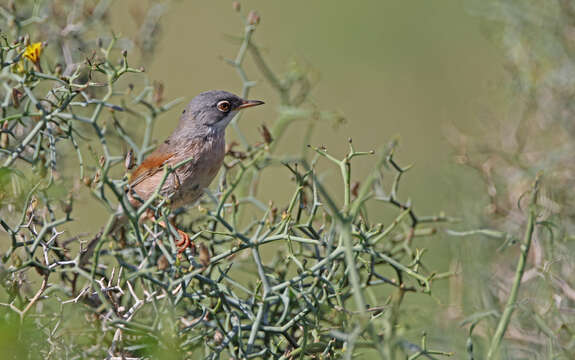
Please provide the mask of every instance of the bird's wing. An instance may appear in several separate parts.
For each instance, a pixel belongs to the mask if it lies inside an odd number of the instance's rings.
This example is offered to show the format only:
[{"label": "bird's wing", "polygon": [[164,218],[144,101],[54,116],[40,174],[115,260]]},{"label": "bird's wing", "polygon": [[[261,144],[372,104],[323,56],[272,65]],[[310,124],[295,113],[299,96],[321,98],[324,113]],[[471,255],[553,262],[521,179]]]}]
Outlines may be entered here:
[{"label": "bird's wing", "polygon": [[159,148],[146,158],[133,172],[130,177],[130,187],[133,187],[137,185],[147,178],[153,175],[162,170],[163,166],[174,156],[174,153],[168,153],[161,151],[160,152],[161,148]]}]

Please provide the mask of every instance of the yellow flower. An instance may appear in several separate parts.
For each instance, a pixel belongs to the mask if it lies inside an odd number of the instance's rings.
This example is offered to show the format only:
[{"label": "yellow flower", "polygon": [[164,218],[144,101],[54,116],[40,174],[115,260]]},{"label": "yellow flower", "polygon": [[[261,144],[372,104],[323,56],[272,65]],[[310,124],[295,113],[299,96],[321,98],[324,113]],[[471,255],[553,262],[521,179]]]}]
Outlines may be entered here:
[{"label": "yellow flower", "polygon": [[38,64],[39,60],[42,50],[42,44],[41,42],[37,42],[31,44],[27,46],[23,56],[35,64]]}]

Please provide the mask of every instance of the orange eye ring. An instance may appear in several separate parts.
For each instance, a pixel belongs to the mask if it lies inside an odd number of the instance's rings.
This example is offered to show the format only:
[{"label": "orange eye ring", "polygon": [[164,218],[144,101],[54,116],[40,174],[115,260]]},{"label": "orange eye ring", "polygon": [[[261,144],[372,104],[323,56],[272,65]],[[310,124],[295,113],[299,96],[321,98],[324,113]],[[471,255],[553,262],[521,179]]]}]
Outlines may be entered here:
[{"label": "orange eye ring", "polygon": [[218,102],[217,105],[218,110],[222,111],[223,112],[227,112],[230,110],[231,106],[230,102],[225,100]]}]

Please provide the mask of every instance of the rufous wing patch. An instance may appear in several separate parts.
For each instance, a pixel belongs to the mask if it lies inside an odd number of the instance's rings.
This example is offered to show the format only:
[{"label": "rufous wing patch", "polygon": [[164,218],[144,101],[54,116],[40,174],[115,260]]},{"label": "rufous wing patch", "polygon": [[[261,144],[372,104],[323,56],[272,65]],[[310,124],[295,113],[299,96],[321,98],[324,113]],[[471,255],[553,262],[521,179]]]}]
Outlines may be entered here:
[{"label": "rufous wing patch", "polygon": [[134,186],[141,182],[145,179],[161,170],[168,160],[174,156],[174,153],[164,154],[157,154],[153,153],[146,158],[132,173],[130,177],[130,185]]}]

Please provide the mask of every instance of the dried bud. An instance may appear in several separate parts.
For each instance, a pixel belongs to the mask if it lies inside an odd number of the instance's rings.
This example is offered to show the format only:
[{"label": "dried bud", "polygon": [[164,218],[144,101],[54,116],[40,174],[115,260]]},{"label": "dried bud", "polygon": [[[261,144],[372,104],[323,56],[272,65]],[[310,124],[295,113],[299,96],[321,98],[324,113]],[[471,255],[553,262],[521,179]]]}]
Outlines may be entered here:
[{"label": "dried bud", "polygon": [[92,181],[92,183],[98,183],[100,179],[101,175],[99,170],[98,170],[95,175]]},{"label": "dried bud", "polygon": [[134,154],[132,149],[130,149],[126,155],[124,165],[126,170],[130,170],[134,167],[135,163],[134,158]]},{"label": "dried bud", "polygon": [[125,249],[128,245],[127,243],[126,236],[125,232],[126,232],[124,227],[121,227],[119,231],[119,237],[118,244],[121,249]]},{"label": "dried bud", "polygon": [[73,208],[73,196],[70,194],[69,193],[67,200],[61,202],[62,210],[65,214],[69,215],[72,212]]},{"label": "dried bud", "polygon": [[26,34],[24,37],[23,42],[25,46],[29,46],[30,44],[30,38],[29,34]]},{"label": "dried bud", "polygon": [[127,57],[127,53],[128,55],[127,49],[123,49],[122,51],[122,55],[125,59]]},{"label": "dried bud", "polygon": [[301,194],[301,202],[300,204],[301,208],[307,208],[308,204],[308,202],[307,195],[305,191],[303,191],[299,194]]},{"label": "dried bud", "polygon": [[356,181],[352,184],[351,189],[351,193],[356,199],[358,195],[358,189],[359,191],[360,182],[358,181]]},{"label": "dried bud", "polygon": [[164,86],[163,82],[159,81],[155,82],[154,83],[154,88],[153,99],[157,107],[160,105],[164,98]]},{"label": "dried bud", "polygon": [[8,127],[8,121],[5,121],[2,126],[2,131],[0,134],[0,148],[6,149],[9,145],[9,135],[7,131]]},{"label": "dried bud", "polygon": [[174,190],[178,190],[181,186],[180,178],[177,176],[175,176],[175,183]]},{"label": "dried bud", "polygon": [[233,1],[232,6],[234,10],[234,11],[239,12],[241,9],[241,3],[240,5],[239,1]]},{"label": "dried bud", "polygon": [[18,108],[20,104],[20,99],[22,98],[23,94],[21,91],[15,88],[13,88],[12,91],[12,100],[15,108]]},{"label": "dried bud", "polygon": [[86,186],[90,187],[92,182],[92,179],[91,178],[86,176],[86,177],[83,178],[83,182]]},{"label": "dried bud", "polygon": [[102,167],[105,165],[106,160],[105,156],[101,156],[99,160],[99,164],[101,168]]},{"label": "dried bud", "polygon": [[260,22],[261,18],[258,12],[254,10],[251,10],[248,15],[247,20],[249,25],[258,25]]},{"label": "dried bud", "polygon": [[162,271],[168,268],[169,267],[169,263],[167,259],[164,255],[162,255],[158,258],[157,263],[157,268]]},{"label": "dried bud", "polygon": [[28,217],[32,216],[38,205],[38,201],[36,197],[32,197],[32,198],[26,212],[26,216]]},{"label": "dried bud", "polygon": [[239,202],[234,194],[231,195],[231,200],[233,207],[233,211],[236,212],[238,211],[239,206]]},{"label": "dried bud", "polygon": [[273,140],[273,138],[268,128],[264,125],[263,125],[258,129],[263,139],[266,144],[270,144]]},{"label": "dried bud", "polygon": [[201,243],[199,245],[199,256],[198,258],[203,267],[207,267],[210,263],[210,253],[208,248],[205,244]]}]

